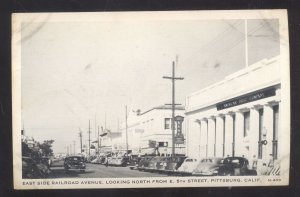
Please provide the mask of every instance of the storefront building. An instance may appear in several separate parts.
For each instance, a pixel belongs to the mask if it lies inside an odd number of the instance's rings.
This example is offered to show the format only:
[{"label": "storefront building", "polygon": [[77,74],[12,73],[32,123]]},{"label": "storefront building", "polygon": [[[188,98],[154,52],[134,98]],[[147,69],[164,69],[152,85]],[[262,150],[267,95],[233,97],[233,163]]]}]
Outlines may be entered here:
[{"label": "storefront building", "polygon": [[266,59],[256,63],[228,76],[223,80],[188,96],[186,100],[186,113],[187,155],[194,158],[213,157],[242,156],[248,159],[250,167],[258,167],[264,164],[268,165],[269,162],[276,160],[285,154],[281,138],[282,134],[281,123],[281,86],[279,60],[278,56],[271,59]]},{"label": "storefront building", "polygon": [[[134,152],[141,155],[157,154],[162,155],[170,155],[172,152],[172,134],[171,123],[172,113],[171,106],[167,106],[158,106],[154,107],[149,110],[142,112],[135,113],[131,113],[128,117],[128,125],[127,129],[128,141],[128,148]],[[123,123],[121,129],[122,135],[120,139],[117,139],[113,142],[114,146],[123,145],[123,148],[126,147],[126,132],[125,123]],[[175,153],[184,155],[186,143],[184,139],[184,132],[182,141],[175,144]],[[178,106],[175,109],[175,115],[182,117],[184,116],[184,107]],[[178,125],[179,124],[175,123],[175,136],[178,132]],[[182,132],[185,123],[183,119],[180,130]]]}]

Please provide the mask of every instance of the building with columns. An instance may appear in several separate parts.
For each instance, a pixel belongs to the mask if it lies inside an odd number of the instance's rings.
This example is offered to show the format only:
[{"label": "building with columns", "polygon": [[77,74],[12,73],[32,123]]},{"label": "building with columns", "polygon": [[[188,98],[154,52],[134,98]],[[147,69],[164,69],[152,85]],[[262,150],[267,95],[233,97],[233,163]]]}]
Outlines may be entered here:
[{"label": "building with columns", "polygon": [[281,107],[281,87],[280,58],[278,56],[271,59],[265,59],[228,76],[223,80],[190,95],[186,99],[186,124],[187,146],[187,156],[196,158],[213,157],[242,156],[248,158],[250,167],[257,162],[257,167],[278,159],[288,153],[289,149],[284,148],[283,138],[284,132],[281,126]]}]

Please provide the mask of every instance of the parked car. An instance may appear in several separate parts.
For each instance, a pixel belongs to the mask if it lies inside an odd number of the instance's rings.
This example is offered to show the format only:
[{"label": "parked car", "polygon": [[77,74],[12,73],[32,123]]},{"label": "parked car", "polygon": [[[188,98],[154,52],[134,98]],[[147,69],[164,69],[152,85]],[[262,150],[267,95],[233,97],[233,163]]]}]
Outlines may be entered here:
[{"label": "parked car", "polygon": [[165,167],[164,172],[168,173],[172,173],[176,171],[177,171],[177,169],[181,166],[183,162],[186,158],[187,157],[181,156],[171,156],[173,157],[168,157],[168,159],[167,159]]},{"label": "parked car", "polygon": [[186,158],[182,164],[178,169],[177,172],[180,174],[185,175],[192,174],[193,171],[197,166],[199,162],[200,161],[194,158]]},{"label": "parked car", "polygon": [[199,176],[211,176],[218,175],[218,173],[219,167],[223,165],[224,158],[204,158],[200,160],[200,162],[193,171],[192,174],[192,175]]},{"label": "parked car", "polygon": [[125,156],[119,156],[121,157],[116,157],[114,161],[114,164],[113,165],[126,167],[127,166],[129,162],[129,158]]},{"label": "parked car", "polygon": [[218,174],[218,175],[223,176],[238,176],[253,175],[251,176],[257,175],[257,174],[256,170],[253,170],[249,169],[249,163],[247,159],[243,157],[228,157],[224,159],[223,164],[223,165],[219,167]]},{"label": "parked car", "polygon": [[100,157],[96,157],[95,159],[90,162],[93,164],[100,164],[101,162],[101,158]]},{"label": "parked car", "polygon": [[156,157],[152,157],[149,161],[149,163],[147,167],[145,167],[145,171],[149,171],[152,172],[156,171],[157,167],[157,163],[162,160],[162,157],[158,156],[154,156]]},{"label": "parked car", "polygon": [[168,158],[170,157],[161,157],[161,160],[157,161],[156,166],[156,171],[160,172],[160,173],[164,171],[167,164]]},{"label": "parked car", "polygon": [[79,156],[68,156],[70,157],[66,157],[64,163],[64,167],[66,171],[70,170],[71,169],[78,169],[82,172],[84,172],[86,168],[86,165],[83,157]]},{"label": "parked car", "polygon": [[139,171],[144,170],[148,167],[150,159],[153,157],[151,156],[145,156],[147,157],[142,157],[142,158],[139,163],[138,165],[138,169]]},{"label": "parked car", "polygon": [[129,161],[129,165],[128,163],[130,169],[133,170],[134,170],[138,169],[138,165],[140,161],[142,158],[140,157],[135,156],[137,157],[131,157],[133,158]]}]

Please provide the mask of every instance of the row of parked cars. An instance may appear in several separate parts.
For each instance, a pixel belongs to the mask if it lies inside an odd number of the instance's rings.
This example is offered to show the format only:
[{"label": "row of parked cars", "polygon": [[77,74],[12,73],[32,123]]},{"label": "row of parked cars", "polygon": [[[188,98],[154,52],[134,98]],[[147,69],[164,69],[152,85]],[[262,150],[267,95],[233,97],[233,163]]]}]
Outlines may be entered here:
[{"label": "row of parked cars", "polygon": [[134,161],[134,158],[131,156],[127,156],[123,154],[117,154],[113,155],[109,154],[108,155],[104,155],[96,156],[90,161],[90,163],[95,164],[100,164],[114,166],[120,166],[125,167],[131,164],[132,161]]},{"label": "row of parked cars", "polygon": [[155,156],[145,156],[147,157],[142,157],[135,167],[131,167],[131,169],[136,169],[142,171],[154,172],[172,174],[188,175],[203,176],[228,176],[257,175],[256,170],[249,169],[249,163],[247,159],[243,157],[238,157],[216,158],[203,158],[199,160],[193,158],[189,158],[182,156],[165,157]]}]

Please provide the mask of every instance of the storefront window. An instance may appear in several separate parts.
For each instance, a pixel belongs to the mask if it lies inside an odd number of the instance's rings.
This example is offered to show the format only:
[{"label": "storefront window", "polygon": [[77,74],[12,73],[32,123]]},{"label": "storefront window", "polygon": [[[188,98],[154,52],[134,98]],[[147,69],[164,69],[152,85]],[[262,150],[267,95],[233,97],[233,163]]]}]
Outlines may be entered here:
[{"label": "storefront window", "polygon": [[166,129],[170,129],[171,122],[171,118],[165,118],[164,128]]},{"label": "storefront window", "polygon": [[263,151],[262,146],[263,146],[261,142],[263,138],[262,134],[263,136],[263,109],[260,109],[259,112],[259,135],[258,150],[258,159],[262,159]]},{"label": "storefront window", "polygon": [[272,151],[273,159],[277,159],[278,157],[278,131],[279,127],[278,129],[279,121],[279,106],[277,105],[273,107],[273,136]]},{"label": "storefront window", "polygon": [[244,137],[248,137],[250,128],[250,112],[248,111],[249,112],[244,112],[244,131],[243,135]]}]

